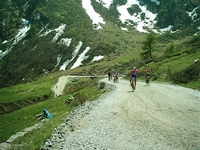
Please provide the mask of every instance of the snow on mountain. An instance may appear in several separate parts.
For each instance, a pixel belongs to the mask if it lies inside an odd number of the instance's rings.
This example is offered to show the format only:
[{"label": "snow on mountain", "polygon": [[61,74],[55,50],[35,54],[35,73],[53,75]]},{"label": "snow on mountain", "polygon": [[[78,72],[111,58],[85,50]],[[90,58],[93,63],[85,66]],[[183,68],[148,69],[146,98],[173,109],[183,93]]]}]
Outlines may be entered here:
[{"label": "snow on mountain", "polygon": [[65,70],[67,66],[68,66],[71,61],[73,61],[78,54],[79,51],[83,43],[80,41],[79,42],[76,48],[72,54],[72,58],[69,60],[65,61],[61,67],[60,66],[60,70]]},{"label": "snow on mountain", "polygon": [[93,23],[93,28],[94,30],[98,30],[102,28],[100,24],[105,24],[105,23],[102,17],[97,13],[96,12],[91,4],[91,1],[89,0],[82,0],[82,6],[85,10],[88,15],[91,19]]},{"label": "snow on mountain", "polygon": [[63,38],[57,43],[59,44],[63,44],[67,46],[68,48],[70,46],[72,39],[70,38]]},{"label": "snow on mountain", "polygon": [[56,42],[58,39],[64,32],[66,25],[67,24],[61,24],[62,25],[57,28],[58,29],[54,29],[57,33],[56,34],[53,38],[53,42]]},{"label": "snow on mountain", "polygon": [[[200,20],[200,18],[197,18],[198,14],[197,16],[196,10],[200,8],[200,6],[199,6],[195,8],[190,12],[185,11],[187,12],[185,13],[189,13],[188,14],[192,19],[194,22],[198,20]],[[196,20],[195,21],[195,19],[196,19]]]},{"label": "snow on mountain", "polygon": [[82,66],[82,61],[88,58],[88,56],[86,56],[86,54],[90,49],[90,47],[85,47],[87,48],[83,51],[84,52],[80,54],[78,58],[74,64],[71,68],[72,69],[73,69],[80,66],[81,64]]},{"label": "snow on mountain", "polygon": [[173,26],[171,25],[163,29],[160,29],[161,32],[165,32],[171,30],[172,30]]},{"label": "snow on mountain", "polygon": [[24,28],[19,29],[19,31],[17,35],[16,35],[14,40],[13,45],[15,45],[25,37],[26,37],[28,30],[29,32],[30,26],[30,25],[26,26],[22,27]]},{"label": "snow on mountain", "polygon": [[[147,10],[147,6],[142,6],[140,5],[138,0],[127,0],[127,2],[125,5],[117,6],[117,9],[120,14],[119,18],[124,24],[128,22],[128,25],[134,25],[131,23],[132,21],[137,24],[135,27],[136,30],[140,32],[147,32],[147,30],[143,29],[146,27],[154,29],[153,28],[156,23],[155,19],[157,14],[155,14]],[[102,29],[101,25],[99,24],[104,24],[106,23],[102,17],[97,13],[95,11],[92,5],[91,4],[91,0],[86,0],[88,1],[82,0],[82,6],[86,11],[93,23],[93,29],[96,30]],[[138,5],[142,12],[139,12],[141,13],[130,15],[127,9],[127,8],[131,7],[133,5]],[[112,4],[113,0],[108,1],[106,0],[96,0],[97,2],[102,4],[102,5],[108,9],[109,9],[110,5]],[[161,3],[157,0],[150,0],[158,5]],[[143,13],[145,14],[145,18],[144,21],[141,17],[141,14]],[[121,29],[124,30],[124,28]]]},{"label": "snow on mountain", "polygon": [[151,0],[151,2],[153,2],[157,4],[158,5],[160,5],[160,1],[156,0]]},{"label": "snow on mountain", "polygon": [[120,26],[121,30],[127,31],[128,33],[128,29],[126,28],[121,27]]},{"label": "snow on mountain", "polygon": [[50,33],[54,31],[56,31],[57,32],[55,36],[53,37],[52,42],[56,42],[60,35],[61,36],[63,34],[66,26],[66,24],[61,24],[58,28],[54,29],[50,30],[52,29],[48,29],[44,32],[46,33],[44,33],[39,36],[46,36]]},{"label": "snow on mountain", "polygon": [[100,60],[104,58],[104,56],[100,55],[98,56],[94,56],[93,60],[92,61],[92,62]]},{"label": "snow on mountain", "polygon": [[102,4],[102,5],[108,9],[109,9],[110,6],[113,2],[113,0],[96,0],[97,2]]},{"label": "snow on mountain", "polygon": [[18,34],[15,36],[13,44],[10,46],[12,47],[10,47],[5,51],[4,52],[0,51],[0,59],[1,59],[6,55],[12,50],[14,45],[16,45],[16,44],[27,36],[27,33],[30,29],[31,25],[30,24],[26,26],[24,26],[20,29],[19,30]]},{"label": "snow on mountain", "polygon": [[[147,6],[142,6],[138,3],[140,2],[136,0],[128,0],[126,4],[121,6],[118,6],[117,9],[119,11],[120,15],[119,19],[123,22],[122,23],[128,22],[129,25],[134,25],[130,22],[132,21],[137,24],[135,27],[136,30],[140,32],[147,32],[144,28],[144,27],[153,28],[155,23],[156,23],[155,19],[157,14],[153,14],[153,13],[147,10]],[[138,5],[139,7],[139,8],[143,11],[137,14],[136,13],[132,15],[128,12],[127,8],[131,7],[133,5]],[[145,13],[145,18],[144,21],[141,17],[142,12],[143,13]]]}]

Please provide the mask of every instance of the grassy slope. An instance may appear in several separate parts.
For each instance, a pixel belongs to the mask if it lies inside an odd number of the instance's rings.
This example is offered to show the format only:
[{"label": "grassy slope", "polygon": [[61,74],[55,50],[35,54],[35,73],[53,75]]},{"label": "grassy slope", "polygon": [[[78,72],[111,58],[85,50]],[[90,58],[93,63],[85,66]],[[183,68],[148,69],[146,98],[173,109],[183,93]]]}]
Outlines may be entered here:
[{"label": "grassy slope", "polygon": [[[44,122],[41,128],[38,129],[26,134],[25,136],[19,138],[12,143],[15,144],[13,143],[21,144],[25,144],[23,148],[19,148],[22,149],[39,149],[40,145],[42,145],[52,132],[53,129],[63,122],[69,112],[75,108],[74,105],[70,105],[64,104],[66,97],[68,97],[68,93],[67,95],[64,95],[57,98],[51,98],[46,101],[40,102],[15,111],[10,113],[5,114],[0,116],[1,117],[0,128],[0,142],[6,141],[9,137],[17,132],[21,131],[27,127],[32,126],[38,122],[37,118],[34,116],[41,113],[42,112],[42,108],[46,108],[52,113],[53,119],[47,122]],[[89,101],[93,100],[99,97],[102,93],[102,91],[95,85],[93,85],[93,81],[90,79],[82,79],[80,78],[78,82],[74,83],[68,83],[66,87],[66,91],[68,87],[77,87],[79,84],[79,82],[86,83],[87,87],[83,87],[83,88],[73,92],[73,91],[69,94],[78,93],[76,92],[84,93],[84,98]],[[46,80],[46,77],[44,77],[37,81],[43,81],[39,83],[44,87],[49,82],[53,83],[55,82],[55,78],[49,78],[49,80]],[[59,73],[55,73],[50,75],[54,76],[62,75]],[[11,87],[14,89],[18,88],[18,86],[19,85]],[[26,87],[26,84],[24,84],[20,85],[24,88]],[[27,92],[24,92],[25,96]],[[39,94],[44,94],[41,90],[42,93]],[[31,82],[30,85],[32,84]]]}]

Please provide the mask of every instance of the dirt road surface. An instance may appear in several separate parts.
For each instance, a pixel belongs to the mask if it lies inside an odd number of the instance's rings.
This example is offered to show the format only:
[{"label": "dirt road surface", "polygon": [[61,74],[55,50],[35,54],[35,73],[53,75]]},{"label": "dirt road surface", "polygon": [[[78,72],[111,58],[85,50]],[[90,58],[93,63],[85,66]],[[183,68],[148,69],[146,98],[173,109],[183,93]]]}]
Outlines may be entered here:
[{"label": "dirt road surface", "polygon": [[69,82],[69,78],[71,77],[65,76],[61,76],[60,78],[59,76],[58,83],[57,81],[56,85],[55,85],[50,89],[53,91],[55,99],[57,96],[63,95],[63,91],[65,87],[65,85]]},{"label": "dirt road surface", "polygon": [[[178,86],[171,85],[167,84],[153,83],[149,86],[145,86],[144,82],[138,82],[135,92],[132,92],[128,82],[126,81],[120,81],[120,83],[116,85],[118,88],[114,95],[107,100],[108,106],[106,103],[108,109],[112,108],[113,110],[110,112],[117,112],[118,116],[124,122],[128,122],[124,128],[126,128],[125,132],[134,131],[130,133],[132,133],[133,143],[143,143],[147,146],[143,146],[136,144],[133,149],[137,148],[138,145],[139,149],[194,149],[200,149],[200,93],[196,91]],[[111,99],[113,98],[117,101],[112,101],[112,104],[109,105],[109,99]]]}]

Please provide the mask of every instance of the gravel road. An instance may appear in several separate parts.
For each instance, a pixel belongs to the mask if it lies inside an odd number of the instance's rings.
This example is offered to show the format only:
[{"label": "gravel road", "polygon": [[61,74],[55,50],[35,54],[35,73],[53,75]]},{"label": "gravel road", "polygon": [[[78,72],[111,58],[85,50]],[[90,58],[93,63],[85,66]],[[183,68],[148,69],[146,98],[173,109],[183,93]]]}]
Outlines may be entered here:
[{"label": "gravel road", "polygon": [[200,149],[200,92],[178,86],[158,83],[153,83],[149,86],[147,86],[142,82],[137,82],[137,88],[133,93],[128,81],[124,80],[120,80],[118,84],[111,81],[107,81],[107,79],[103,79],[104,82],[114,85],[114,90],[101,96],[100,98],[93,102],[88,102],[71,113],[62,124],[53,131],[51,138],[47,140],[45,144],[41,149],[57,150],[61,149],[68,150],[92,150],[96,149],[105,150],[153,150],[164,149],[175,150]]}]

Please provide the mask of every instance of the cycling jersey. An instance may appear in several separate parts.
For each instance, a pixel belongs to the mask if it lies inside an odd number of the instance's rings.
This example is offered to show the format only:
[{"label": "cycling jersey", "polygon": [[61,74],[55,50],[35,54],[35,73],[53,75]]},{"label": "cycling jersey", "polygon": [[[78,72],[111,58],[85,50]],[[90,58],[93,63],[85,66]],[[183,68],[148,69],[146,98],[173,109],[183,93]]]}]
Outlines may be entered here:
[{"label": "cycling jersey", "polygon": [[130,75],[133,79],[133,77],[136,78],[138,73],[138,70],[137,69],[135,70],[132,69],[130,72]]}]

